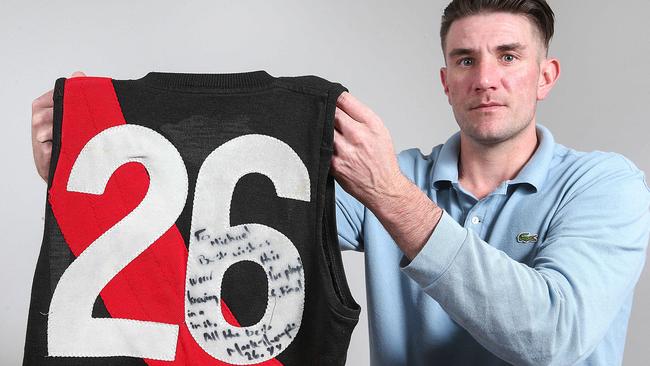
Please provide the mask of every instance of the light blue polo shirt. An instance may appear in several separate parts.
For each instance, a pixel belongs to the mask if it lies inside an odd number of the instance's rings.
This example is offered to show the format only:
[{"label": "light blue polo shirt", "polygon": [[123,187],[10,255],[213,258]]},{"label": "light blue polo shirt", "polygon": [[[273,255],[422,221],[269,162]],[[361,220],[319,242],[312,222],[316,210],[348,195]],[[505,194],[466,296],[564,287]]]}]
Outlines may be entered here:
[{"label": "light blue polo shirt", "polygon": [[376,365],[541,365],[621,365],[634,288],[644,264],[650,224],[650,192],[644,180],[644,174],[628,160],[619,154],[599,152],[579,152],[556,143],[547,128],[537,125],[539,147],[515,179],[503,182],[494,192],[479,201],[459,185],[457,167],[461,137],[457,134],[425,156],[416,149],[403,151],[398,157],[401,171],[446,212],[421,251],[410,263],[374,215],[337,185],[336,195],[339,242],[342,249],[363,251],[365,257],[371,364]]}]

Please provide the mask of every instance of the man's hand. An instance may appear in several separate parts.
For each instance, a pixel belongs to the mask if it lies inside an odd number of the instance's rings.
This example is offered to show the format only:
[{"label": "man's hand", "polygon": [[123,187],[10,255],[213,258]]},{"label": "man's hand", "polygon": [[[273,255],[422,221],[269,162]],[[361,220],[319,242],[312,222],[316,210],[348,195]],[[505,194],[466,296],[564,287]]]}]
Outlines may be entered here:
[{"label": "man's hand", "polygon": [[[37,98],[32,103],[32,120],[31,124],[33,155],[38,174],[46,181],[48,180],[49,167],[51,158],[52,146],[53,116],[53,89],[49,91]],[[83,72],[77,71],[71,77],[87,76]]]},{"label": "man's hand", "polygon": [[332,161],[333,174],[342,187],[369,208],[376,206],[387,195],[392,195],[401,190],[400,186],[406,183],[399,169],[390,135],[380,118],[369,108],[345,91],[339,96],[335,113],[334,154]]},{"label": "man's hand", "polygon": [[332,173],[343,188],[374,213],[407,257],[412,260],[425,244],[442,215],[442,211],[416,186],[401,174],[394,151],[390,134],[379,117],[370,109],[345,91],[338,99],[335,115],[334,154],[332,161]]}]

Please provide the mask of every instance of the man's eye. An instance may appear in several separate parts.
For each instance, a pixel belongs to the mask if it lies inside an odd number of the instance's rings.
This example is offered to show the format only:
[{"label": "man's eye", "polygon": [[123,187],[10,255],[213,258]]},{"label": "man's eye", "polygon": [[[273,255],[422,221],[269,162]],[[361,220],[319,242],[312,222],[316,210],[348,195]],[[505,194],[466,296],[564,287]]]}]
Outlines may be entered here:
[{"label": "man's eye", "polygon": [[473,64],[473,60],[469,58],[464,58],[460,60],[459,63],[462,66],[471,66]]},{"label": "man's eye", "polygon": [[514,61],[515,59],[516,58],[512,55],[508,54],[502,56],[503,61],[510,63]]}]

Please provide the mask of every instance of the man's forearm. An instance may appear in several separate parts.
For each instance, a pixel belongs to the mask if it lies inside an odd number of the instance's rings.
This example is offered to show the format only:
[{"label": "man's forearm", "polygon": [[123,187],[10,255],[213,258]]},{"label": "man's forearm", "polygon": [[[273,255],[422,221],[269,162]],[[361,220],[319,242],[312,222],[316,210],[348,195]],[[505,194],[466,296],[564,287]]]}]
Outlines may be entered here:
[{"label": "man's forearm", "polygon": [[428,240],[440,219],[443,210],[434,203],[416,186],[402,175],[400,175],[387,191],[376,194],[366,202],[367,207],[371,210],[390,234],[407,258],[412,259],[416,256]]}]

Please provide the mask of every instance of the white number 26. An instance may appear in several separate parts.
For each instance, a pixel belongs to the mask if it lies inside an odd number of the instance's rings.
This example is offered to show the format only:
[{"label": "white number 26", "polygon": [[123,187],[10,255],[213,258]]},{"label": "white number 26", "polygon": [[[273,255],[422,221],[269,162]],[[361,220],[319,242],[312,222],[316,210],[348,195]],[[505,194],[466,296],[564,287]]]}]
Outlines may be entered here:
[{"label": "white number 26", "polygon": [[[304,273],[300,256],[296,247],[285,235],[274,229],[258,223],[230,226],[230,204],[235,186],[241,177],[249,173],[259,173],[268,177],[275,185],[277,196],[310,202],[310,182],[307,170],[300,158],[285,142],[269,136],[252,134],[234,138],[215,149],[202,164],[197,178],[191,224],[191,234],[201,231],[202,235],[190,235],[185,291],[185,322],[196,342],[214,358],[233,364],[250,364],[263,362],[276,356],[289,345],[300,327],[304,303]],[[84,147],[74,163],[67,186],[67,191],[101,195],[111,175],[121,166],[129,162],[140,162],[146,169],[150,178],[149,188],[141,203],[131,212],[92,243],[73,261],[60,278],[50,304],[48,323],[48,356],[89,357],[128,356],[170,361],[175,359],[179,325],[129,319],[92,317],[93,304],[102,289],[125,267],[150,246],[175,223],[186,202],[188,186],[187,170],[177,149],[164,137],[151,129],[136,125],[121,125],[109,128],[94,136]],[[225,320],[220,307],[221,285],[226,269],[243,260],[259,264],[267,275],[268,287],[267,306],[263,316],[256,324],[244,327],[233,326]],[[285,270],[284,276],[273,276],[273,271]]]}]

